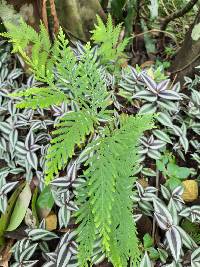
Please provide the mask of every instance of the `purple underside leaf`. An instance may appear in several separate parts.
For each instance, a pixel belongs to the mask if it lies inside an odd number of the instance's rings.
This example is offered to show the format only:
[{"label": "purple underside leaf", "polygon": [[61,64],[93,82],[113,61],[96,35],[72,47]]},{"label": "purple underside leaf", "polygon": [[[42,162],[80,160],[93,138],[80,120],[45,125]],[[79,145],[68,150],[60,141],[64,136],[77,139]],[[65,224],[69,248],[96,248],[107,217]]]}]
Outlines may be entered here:
[{"label": "purple underside leaf", "polygon": [[149,143],[146,137],[142,137],[141,139],[140,137],[140,141],[143,145],[148,147],[149,145]]},{"label": "purple underside leaf", "polygon": [[183,194],[184,190],[184,187],[183,186],[179,186],[175,188],[172,193],[173,197],[175,195],[179,195],[179,196]]},{"label": "purple underside leaf", "polygon": [[181,87],[180,82],[177,82],[172,88],[171,90],[177,92],[179,92]]},{"label": "purple underside leaf", "polygon": [[131,73],[134,79],[136,80],[138,75],[136,69],[132,67],[130,67],[131,71]]}]

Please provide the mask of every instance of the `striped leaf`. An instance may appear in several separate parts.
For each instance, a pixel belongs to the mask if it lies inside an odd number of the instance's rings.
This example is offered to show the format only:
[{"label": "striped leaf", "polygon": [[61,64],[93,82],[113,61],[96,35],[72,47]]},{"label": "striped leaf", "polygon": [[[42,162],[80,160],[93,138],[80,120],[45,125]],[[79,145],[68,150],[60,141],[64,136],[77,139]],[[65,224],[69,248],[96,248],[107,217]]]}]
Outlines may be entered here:
[{"label": "striped leaf", "polygon": [[191,267],[199,267],[200,261],[200,248],[197,249],[192,253],[191,258]]},{"label": "striped leaf", "polygon": [[172,122],[172,118],[169,116],[169,114],[161,112],[160,112],[158,116],[156,118],[162,125],[171,127],[173,126]]},{"label": "striped leaf", "polygon": [[182,241],[181,236],[179,232],[175,226],[172,226],[166,233],[166,238],[170,249],[173,257],[176,262],[180,259],[181,250],[182,246]]},{"label": "striped leaf", "polygon": [[153,102],[157,100],[157,95],[153,94],[151,91],[143,90],[138,92],[135,94],[134,93],[134,98],[142,99],[150,102]]},{"label": "striped leaf", "polygon": [[139,113],[139,114],[143,115],[141,114],[151,114],[156,112],[157,108],[156,104],[154,103],[149,103],[145,104],[140,108]]},{"label": "striped leaf", "polygon": [[167,143],[173,144],[172,143],[172,142],[169,136],[162,130],[159,130],[157,129],[153,131],[153,134],[159,139]]},{"label": "striped leaf", "polygon": [[142,74],[142,78],[149,90],[155,94],[157,94],[157,85],[155,81],[149,76],[145,74]]},{"label": "striped leaf", "polygon": [[28,235],[29,237],[32,241],[45,240],[45,241],[50,240],[56,238],[58,238],[58,236],[54,233],[48,231],[44,229],[31,229],[33,230],[28,230]]},{"label": "striped leaf", "polygon": [[173,223],[173,220],[171,215],[169,211],[165,205],[161,202],[155,199],[153,199],[154,209],[154,211],[164,217],[167,222],[169,228]]}]

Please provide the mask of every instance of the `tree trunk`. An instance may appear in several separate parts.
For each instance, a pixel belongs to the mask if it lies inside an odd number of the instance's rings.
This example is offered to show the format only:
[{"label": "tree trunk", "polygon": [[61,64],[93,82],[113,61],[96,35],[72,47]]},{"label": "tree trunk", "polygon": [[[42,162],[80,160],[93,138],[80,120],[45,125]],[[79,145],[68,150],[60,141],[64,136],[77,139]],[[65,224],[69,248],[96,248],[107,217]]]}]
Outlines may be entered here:
[{"label": "tree trunk", "polygon": [[97,14],[103,18],[101,19],[106,19],[106,16],[98,0],[60,0],[56,1],[56,7],[58,16],[60,23],[60,24],[64,29],[66,31],[70,33],[75,37],[81,40],[85,41],[89,40],[90,35],[89,31],[93,29]]},{"label": "tree trunk", "polygon": [[[88,41],[90,36],[90,30],[94,29],[94,24],[96,20],[97,13],[104,20],[106,20],[106,16],[98,0],[55,0],[56,8],[58,17],[60,24],[67,33],[71,36],[84,41]],[[32,26],[37,30],[39,29],[39,24],[42,17],[42,3],[50,4],[48,0],[8,0],[3,2],[8,4],[7,8],[13,9],[22,16],[27,23]],[[4,12],[0,9],[0,16],[3,16],[5,20],[7,19],[7,11]],[[11,15],[10,17],[11,21],[15,22]]]},{"label": "tree trunk", "polygon": [[179,80],[183,81],[184,76],[193,76],[195,73],[195,67],[199,65],[200,65],[200,38],[197,40],[193,40],[191,35],[194,28],[199,22],[200,24],[200,9],[194,21],[194,22],[191,26],[185,37],[185,39],[173,62],[172,61],[172,65],[169,70],[176,79]]},{"label": "tree trunk", "polygon": [[[16,12],[21,16],[22,16],[24,20],[36,30],[39,30],[40,19],[40,10],[39,1],[37,0],[6,0],[8,1],[3,1],[8,4],[8,7],[13,8],[13,13],[14,12]],[[8,19],[7,18],[7,14],[5,12],[5,18],[1,18],[4,20]],[[12,14],[14,15],[13,18],[15,16],[14,13]],[[12,22],[12,17],[11,20]]]}]

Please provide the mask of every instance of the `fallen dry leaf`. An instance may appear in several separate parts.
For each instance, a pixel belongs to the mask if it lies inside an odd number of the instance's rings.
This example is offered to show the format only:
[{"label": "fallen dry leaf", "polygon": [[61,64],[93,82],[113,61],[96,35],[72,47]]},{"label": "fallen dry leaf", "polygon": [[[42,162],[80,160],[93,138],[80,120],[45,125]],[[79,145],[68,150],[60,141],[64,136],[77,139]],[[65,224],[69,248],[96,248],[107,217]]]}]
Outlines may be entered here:
[{"label": "fallen dry leaf", "polygon": [[57,217],[55,213],[51,212],[45,219],[46,225],[46,229],[50,231],[52,231],[56,229],[57,227]]},{"label": "fallen dry leaf", "polygon": [[198,197],[198,183],[194,180],[186,180],[182,182],[182,183],[184,187],[184,191],[182,195],[183,200],[186,202],[191,202],[197,199]]}]

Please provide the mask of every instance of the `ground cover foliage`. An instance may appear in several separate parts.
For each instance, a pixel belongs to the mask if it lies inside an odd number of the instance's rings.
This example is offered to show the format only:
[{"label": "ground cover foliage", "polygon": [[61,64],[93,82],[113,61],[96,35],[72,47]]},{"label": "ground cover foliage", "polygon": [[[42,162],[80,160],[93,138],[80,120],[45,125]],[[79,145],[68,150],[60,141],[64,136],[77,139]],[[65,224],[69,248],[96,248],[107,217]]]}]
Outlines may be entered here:
[{"label": "ground cover foliage", "polygon": [[[117,266],[198,266],[200,259],[200,207],[198,201],[198,184],[200,160],[200,99],[199,86],[200,78],[197,74],[194,79],[185,78],[185,84],[174,83],[157,69],[143,69],[126,64],[125,48],[129,40],[119,41],[121,26],[114,27],[110,16],[106,25],[99,18],[91,39],[94,43],[84,45],[78,42],[74,48],[70,47],[61,28],[53,46],[43,25],[39,34],[22,21],[17,25],[7,24],[8,32],[3,35],[9,42],[2,40],[0,60],[1,67],[0,80],[0,91],[1,99],[0,122],[1,191],[0,198],[0,240],[4,255],[11,266],[84,266],[97,265],[106,260]],[[20,65],[19,57],[29,66],[33,76],[25,75]],[[47,226],[49,217],[54,215],[59,224],[53,230]],[[7,239],[11,241],[12,255],[6,252],[8,247]],[[149,225],[150,230],[141,229],[142,222]],[[187,187],[195,189],[188,196]],[[11,49],[18,54],[11,55]],[[31,45],[32,54],[28,51]]]}]

